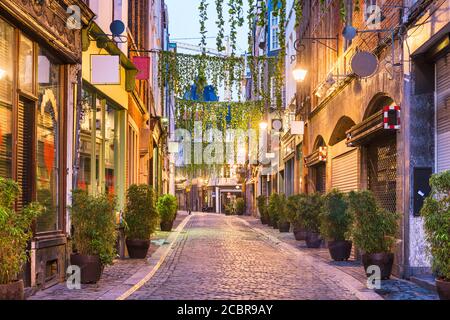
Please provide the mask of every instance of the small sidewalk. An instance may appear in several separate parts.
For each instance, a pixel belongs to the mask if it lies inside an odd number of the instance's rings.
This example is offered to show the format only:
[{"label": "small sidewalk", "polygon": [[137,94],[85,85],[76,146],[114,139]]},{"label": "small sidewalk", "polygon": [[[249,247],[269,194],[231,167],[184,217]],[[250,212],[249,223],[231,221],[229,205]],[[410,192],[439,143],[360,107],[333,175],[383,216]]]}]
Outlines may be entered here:
[{"label": "small sidewalk", "polygon": [[165,258],[190,217],[187,212],[179,211],[175,220],[172,232],[167,232],[157,231],[152,237],[152,242],[146,259],[118,259],[114,261],[113,265],[107,266],[104,271],[100,280],[97,284],[82,285],[80,290],[69,290],[65,283],[61,283],[44,290],[39,291],[34,295],[28,298],[28,300],[121,300],[125,299],[147,281],[151,278]]},{"label": "small sidewalk", "polygon": [[[324,248],[316,249],[308,249],[304,241],[296,241],[292,232],[286,233],[280,233],[277,229],[261,224],[260,220],[250,216],[239,216],[239,218],[248,223],[251,228],[260,233],[268,237],[276,243],[283,244],[294,250],[320,260],[322,262],[347,274],[366,287],[367,279],[364,269],[360,262],[353,260],[342,262],[336,262],[331,260],[328,249]],[[437,293],[433,291],[421,287],[409,281],[391,277],[391,280],[382,281],[381,288],[373,290],[385,300],[439,300]]]}]

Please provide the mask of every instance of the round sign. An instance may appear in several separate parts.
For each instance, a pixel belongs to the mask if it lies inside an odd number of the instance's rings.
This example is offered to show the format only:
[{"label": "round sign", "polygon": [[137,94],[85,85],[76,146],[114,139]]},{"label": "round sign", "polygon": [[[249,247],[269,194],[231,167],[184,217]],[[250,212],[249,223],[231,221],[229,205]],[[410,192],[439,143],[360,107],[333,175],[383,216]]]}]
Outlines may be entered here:
[{"label": "round sign", "polygon": [[282,129],[282,121],[278,119],[272,121],[272,129],[276,131],[281,131]]},{"label": "round sign", "polygon": [[378,59],[373,53],[365,51],[361,51],[356,53],[353,57],[351,61],[351,66],[352,70],[358,77],[365,78],[369,77],[375,74],[378,68]]},{"label": "round sign", "polygon": [[110,30],[112,34],[112,35],[116,36],[120,35],[125,31],[125,27],[124,23],[120,20],[114,20],[110,25]]},{"label": "round sign", "polygon": [[357,30],[352,26],[350,25],[346,25],[343,31],[343,36],[346,40],[350,41],[354,39],[355,38],[357,34]]}]

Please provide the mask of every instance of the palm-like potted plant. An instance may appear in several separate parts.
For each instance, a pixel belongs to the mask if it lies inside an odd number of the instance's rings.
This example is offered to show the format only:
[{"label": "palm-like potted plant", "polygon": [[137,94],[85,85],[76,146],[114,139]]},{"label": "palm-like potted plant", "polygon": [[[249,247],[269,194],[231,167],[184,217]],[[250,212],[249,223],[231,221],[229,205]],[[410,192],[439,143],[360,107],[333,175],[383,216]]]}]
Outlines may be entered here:
[{"label": "palm-like potted plant", "polygon": [[75,190],[72,194],[71,218],[74,232],[73,231],[74,252],[70,257],[71,264],[80,267],[81,271],[81,283],[85,284],[98,282],[101,276],[104,266],[112,264],[113,260],[116,255],[115,247],[117,238],[116,223],[116,199],[111,197],[107,194],[89,195],[85,190]]},{"label": "palm-like potted plant", "polygon": [[287,198],[287,206],[288,218],[293,227],[293,231],[296,241],[306,240],[307,232],[303,221],[301,212],[305,206],[306,196],[305,194],[300,194],[296,195],[293,195]]},{"label": "palm-like potted plant", "polygon": [[236,207],[236,211],[237,215],[244,215],[246,206],[245,204],[245,200],[242,198],[238,198],[235,205]]},{"label": "palm-like potted plant", "polygon": [[437,277],[436,281],[436,285],[439,296],[442,300],[450,300],[450,170],[442,173],[435,175],[430,179],[431,193],[425,200],[421,213],[424,216],[426,237],[429,245],[429,249],[432,256],[432,268]]},{"label": "palm-like potted plant", "polygon": [[159,213],[161,231],[166,231],[168,232],[172,230],[173,224],[177,214],[178,205],[177,204],[177,199],[174,195],[167,194],[159,197],[157,204],[158,213]]},{"label": "palm-like potted plant", "polygon": [[19,275],[22,270],[24,264],[27,260],[27,242],[32,238],[31,226],[33,222],[43,211],[42,206],[36,203],[31,204],[18,213],[13,210],[13,205],[20,193],[20,188],[17,183],[9,179],[0,178],[0,300],[24,300],[24,285],[23,281],[19,279]]},{"label": "palm-like potted plant", "polygon": [[349,208],[354,220],[352,228],[352,234],[353,240],[356,246],[363,251],[362,260],[367,276],[372,275],[368,270],[368,266],[379,266],[382,280],[389,279],[391,275],[394,258],[392,251],[398,226],[399,213],[391,212],[382,208],[378,205],[372,192],[369,191],[349,192]]},{"label": "palm-like potted plant", "polygon": [[324,202],[320,216],[320,232],[328,241],[328,246],[330,254],[333,260],[338,261],[344,261],[349,259],[352,247],[352,242],[347,240],[350,238],[350,234],[352,222],[352,216],[348,208],[348,203],[345,195],[337,190],[333,190],[324,197]]},{"label": "palm-like potted plant", "polygon": [[261,195],[257,197],[257,202],[258,210],[260,215],[260,219],[262,224],[269,224],[270,220],[268,211],[267,198],[265,195]]},{"label": "palm-like potted plant", "polygon": [[323,241],[320,234],[320,219],[319,217],[322,210],[323,200],[322,194],[318,193],[314,193],[306,196],[306,200],[302,209],[300,213],[301,214],[301,218],[304,223],[307,233],[306,240],[306,244],[308,248],[319,248]]},{"label": "palm-like potted plant", "polygon": [[158,221],[158,214],[155,205],[155,194],[153,188],[147,185],[131,185],[127,191],[127,201],[124,215],[126,240],[126,244],[129,256],[133,259],[142,259],[146,258],[150,243],[151,236],[155,231]]}]

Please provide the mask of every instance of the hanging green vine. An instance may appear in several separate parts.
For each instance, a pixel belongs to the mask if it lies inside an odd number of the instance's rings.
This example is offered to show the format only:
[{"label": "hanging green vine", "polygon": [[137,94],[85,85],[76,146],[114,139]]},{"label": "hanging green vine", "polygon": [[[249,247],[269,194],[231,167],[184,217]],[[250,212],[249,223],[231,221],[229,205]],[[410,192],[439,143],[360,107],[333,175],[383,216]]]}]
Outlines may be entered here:
[{"label": "hanging green vine", "polygon": [[218,33],[216,38],[216,42],[217,50],[220,52],[225,51],[225,47],[223,41],[225,34],[224,28],[225,22],[223,12],[223,0],[215,0],[216,8],[217,15],[218,19],[216,22],[216,25],[218,29]]},{"label": "hanging green vine", "polygon": [[297,28],[300,26],[303,16],[303,1],[301,0],[295,0],[294,7],[295,12],[296,16],[296,21],[295,28]]},{"label": "hanging green vine", "polygon": [[201,38],[200,45],[203,49],[203,52],[205,52],[207,43],[206,40],[206,36],[207,32],[206,27],[206,22],[208,19],[207,11],[208,5],[207,0],[201,0],[199,7],[200,26],[200,30]]}]

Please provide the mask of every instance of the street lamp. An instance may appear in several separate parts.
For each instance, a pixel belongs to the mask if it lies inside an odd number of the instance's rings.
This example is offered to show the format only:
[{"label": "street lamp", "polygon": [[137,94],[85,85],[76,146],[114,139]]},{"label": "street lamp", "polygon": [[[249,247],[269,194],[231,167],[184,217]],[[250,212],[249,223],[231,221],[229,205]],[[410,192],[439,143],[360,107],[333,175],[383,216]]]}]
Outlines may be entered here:
[{"label": "street lamp", "polygon": [[301,66],[297,66],[293,71],[293,76],[295,81],[299,82],[303,82],[305,79],[308,71],[304,68]]},{"label": "street lamp", "polygon": [[261,122],[259,125],[261,130],[266,130],[268,127],[268,123],[266,122]]}]

